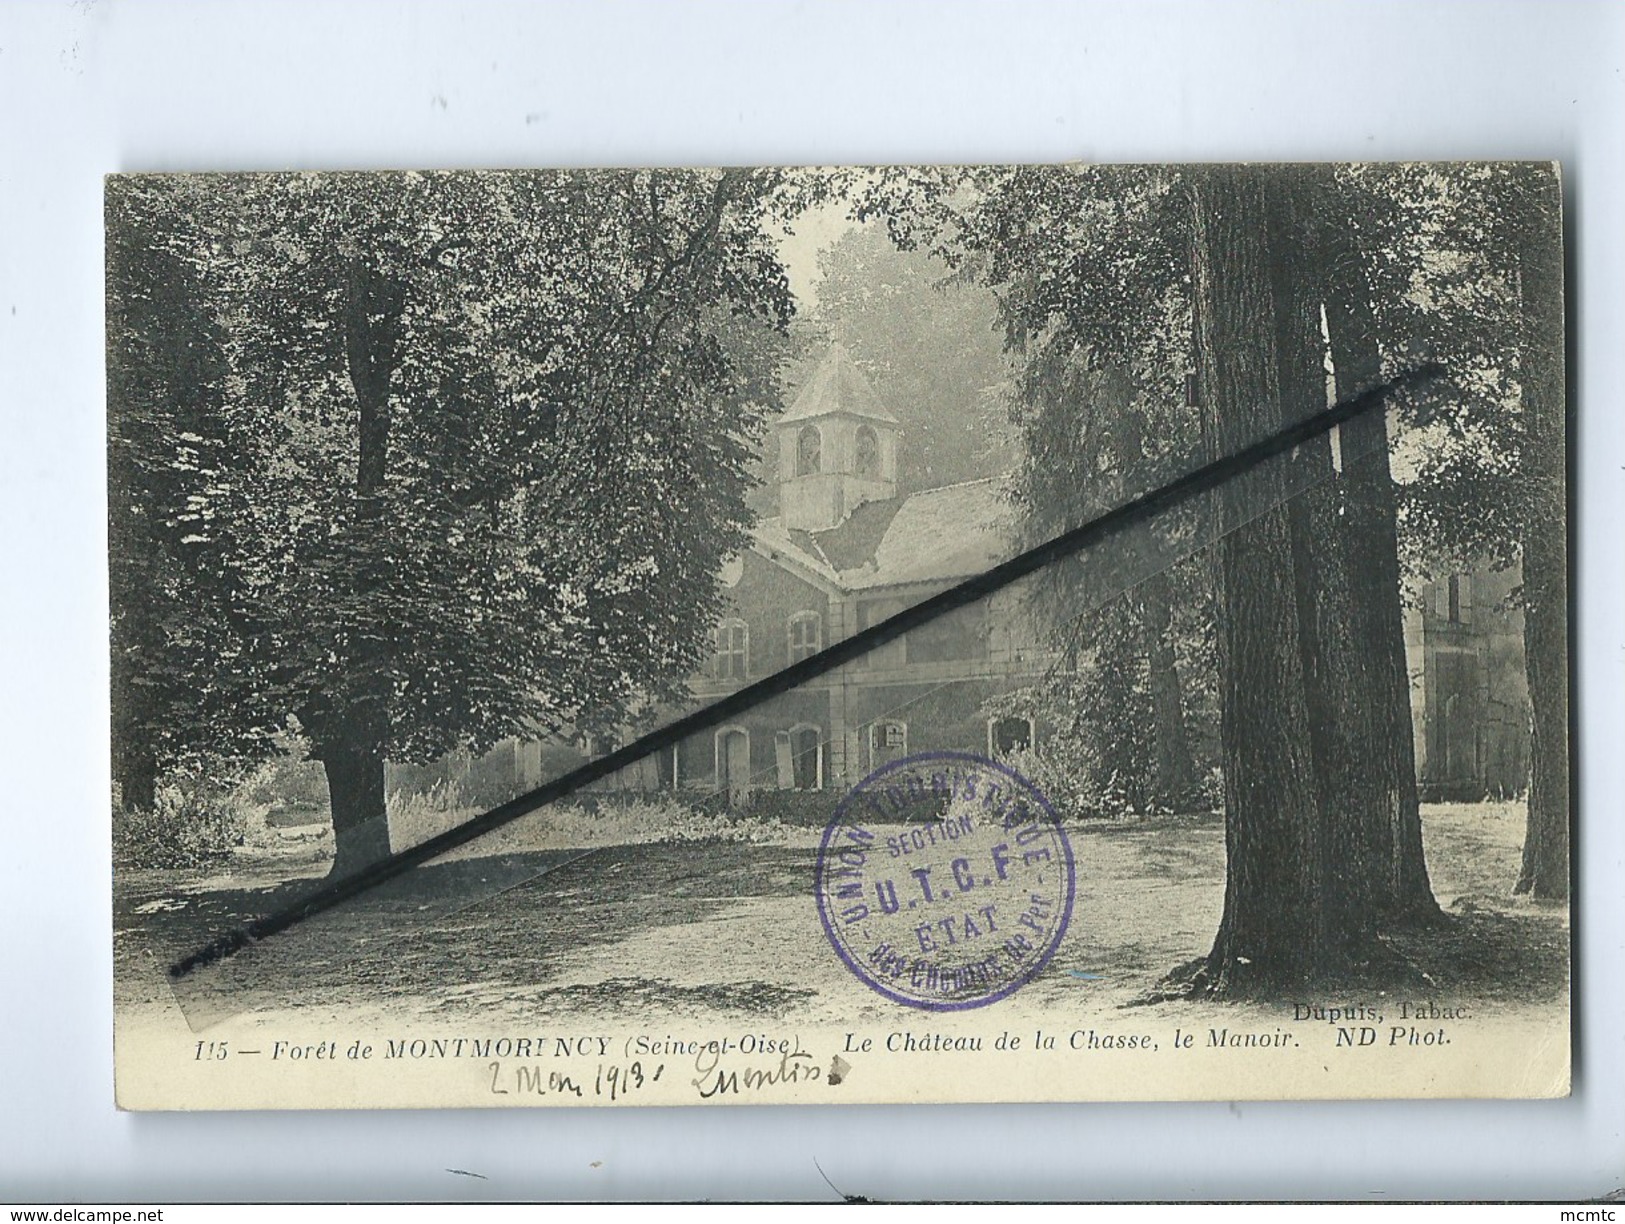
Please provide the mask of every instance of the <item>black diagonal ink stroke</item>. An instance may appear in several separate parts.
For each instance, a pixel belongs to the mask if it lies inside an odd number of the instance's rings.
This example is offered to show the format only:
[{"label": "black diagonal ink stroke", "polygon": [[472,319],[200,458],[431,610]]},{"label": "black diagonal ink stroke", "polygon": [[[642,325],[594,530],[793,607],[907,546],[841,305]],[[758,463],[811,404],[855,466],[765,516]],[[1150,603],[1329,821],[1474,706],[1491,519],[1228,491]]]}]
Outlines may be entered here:
[{"label": "black diagonal ink stroke", "polygon": [[171,979],[179,979],[333,907],[648,756],[729,719],[854,660],[936,618],[980,600],[1056,562],[1098,544],[1217,487],[1273,457],[1281,455],[1379,408],[1391,393],[1439,378],[1444,369],[1430,363],[1291,425],[1231,455],[1212,461],[838,642],[466,822],[319,889],[283,909],[225,933],[168,967]]}]

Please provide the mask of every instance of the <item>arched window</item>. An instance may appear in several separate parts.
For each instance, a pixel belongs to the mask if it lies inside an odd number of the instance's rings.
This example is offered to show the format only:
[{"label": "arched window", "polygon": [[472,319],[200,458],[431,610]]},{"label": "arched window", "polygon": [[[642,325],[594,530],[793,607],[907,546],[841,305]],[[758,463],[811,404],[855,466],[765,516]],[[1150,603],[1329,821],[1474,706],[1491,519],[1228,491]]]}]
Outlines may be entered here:
[{"label": "arched window", "polygon": [[988,720],[988,748],[990,756],[1002,756],[1014,751],[1030,749],[1035,743],[1035,728],[1032,718],[1021,716],[1013,716]]},{"label": "arched window", "polygon": [[880,464],[878,436],[871,427],[864,425],[857,430],[856,438],[855,473],[861,476],[878,476]]},{"label": "arched window", "polygon": [[797,439],[796,476],[819,473],[821,469],[821,435],[817,426],[807,425],[800,430]]},{"label": "arched window", "polygon": [[816,611],[802,611],[791,615],[788,625],[788,658],[791,664],[818,652],[822,646],[822,615]]},{"label": "arched window", "polygon": [[747,623],[737,618],[728,618],[719,623],[716,632],[713,665],[713,676],[718,679],[744,679],[748,674],[748,645],[749,633]]}]

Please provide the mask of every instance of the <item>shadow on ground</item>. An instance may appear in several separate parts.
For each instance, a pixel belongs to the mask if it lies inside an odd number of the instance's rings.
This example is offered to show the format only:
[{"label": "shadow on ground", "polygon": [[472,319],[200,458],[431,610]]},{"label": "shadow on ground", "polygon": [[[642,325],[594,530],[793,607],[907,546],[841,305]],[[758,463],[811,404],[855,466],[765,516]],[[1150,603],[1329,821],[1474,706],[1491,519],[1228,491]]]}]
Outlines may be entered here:
[{"label": "shadow on ground", "polygon": [[[566,962],[645,928],[694,923],[741,899],[807,896],[812,874],[811,852],[770,846],[692,842],[530,853],[424,865],[223,961],[169,984],[194,1025],[257,1008],[416,999],[438,1010],[476,993],[569,1006],[591,995],[601,1002],[654,994],[675,1002],[694,990],[657,979],[623,977],[590,984],[553,982]],[[114,919],[121,956],[149,961],[138,972],[120,973],[120,983],[155,982],[154,969],[172,964],[214,937],[297,902],[324,884],[321,878],[298,879],[267,887],[179,892],[155,877],[147,886],[122,889]],[[767,1012],[813,992],[767,982],[733,982],[705,989],[708,1002],[750,1012]]]},{"label": "shadow on ground", "polygon": [[[187,979],[174,990],[194,1026],[248,1010],[433,1018],[577,1016],[800,1016],[838,1023],[897,1011],[856,980],[828,947],[811,898],[815,837],[802,844],[690,841],[530,852],[429,864]],[[1143,997],[1166,975],[1209,949],[1222,907],[1224,860],[1222,821],[1124,823],[1071,830],[1080,875],[1072,925],[1051,966],[1004,1005],[1006,1012],[1103,1015]],[[1479,1001],[1499,1011],[1546,1007],[1563,998],[1568,983],[1568,911],[1508,896],[1516,868],[1521,812],[1484,805],[1430,813],[1429,866],[1449,918],[1439,925],[1389,935],[1388,947],[1412,968],[1403,992]],[[117,881],[114,915],[119,1007],[161,1005],[171,990],[161,969],[217,935],[292,903],[321,885],[322,861],[309,857],[248,865],[238,877],[172,872],[123,872]],[[1341,981],[1315,987],[1327,995],[1373,985]]]}]

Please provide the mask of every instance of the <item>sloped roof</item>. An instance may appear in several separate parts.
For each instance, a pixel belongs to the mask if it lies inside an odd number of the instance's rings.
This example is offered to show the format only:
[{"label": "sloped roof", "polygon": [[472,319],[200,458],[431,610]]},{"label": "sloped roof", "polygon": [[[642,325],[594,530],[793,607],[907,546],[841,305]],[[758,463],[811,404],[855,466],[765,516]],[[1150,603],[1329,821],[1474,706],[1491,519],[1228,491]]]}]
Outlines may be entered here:
[{"label": "sloped roof", "polygon": [[786,530],[777,517],[759,522],[755,538],[769,551],[786,556],[848,592],[904,584],[962,579],[973,576],[1014,555],[1018,547],[1011,508],[1001,499],[1001,479],[996,477],[923,491],[904,498],[865,503],[837,528],[817,533]]},{"label": "sloped roof", "polygon": [[866,378],[853,362],[842,345],[837,343],[832,345],[791,406],[779,420],[787,422],[841,413],[863,417],[894,425],[898,424],[897,419],[884,406]]},{"label": "sloped roof", "polygon": [[874,554],[872,567],[841,573],[842,582],[851,589],[970,577],[1016,554],[1017,544],[1011,508],[1001,499],[1001,478],[989,478],[925,491],[907,497],[892,518]]},{"label": "sloped roof", "polygon": [[831,585],[840,585],[840,576],[824,557],[820,556],[805,532],[792,532],[786,529],[778,517],[759,520],[753,532],[757,545],[770,555],[787,558]]},{"label": "sloped roof", "polygon": [[894,498],[864,502],[856,507],[839,526],[825,531],[800,533],[807,535],[815,550],[837,571],[856,569],[873,559],[893,521],[907,499]]}]

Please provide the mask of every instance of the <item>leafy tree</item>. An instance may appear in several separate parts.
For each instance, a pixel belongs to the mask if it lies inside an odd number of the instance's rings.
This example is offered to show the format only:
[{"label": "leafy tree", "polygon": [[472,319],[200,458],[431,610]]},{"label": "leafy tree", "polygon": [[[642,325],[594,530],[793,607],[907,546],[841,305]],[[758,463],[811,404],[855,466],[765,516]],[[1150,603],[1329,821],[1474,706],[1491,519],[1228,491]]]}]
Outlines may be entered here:
[{"label": "leafy tree", "polygon": [[[562,726],[615,723],[637,702],[675,695],[704,652],[704,629],[719,609],[713,574],[747,540],[746,469],[776,395],[777,346],[792,307],[767,231],[786,184],[772,172],[643,172],[224,177],[200,188],[190,180],[115,180],[113,207],[127,211],[138,263],[143,236],[163,232],[199,295],[198,316],[214,320],[224,377],[207,446],[213,475],[186,503],[191,527],[177,555],[181,600],[218,609],[235,638],[233,654],[210,663],[162,649],[154,662],[179,672],[229,727],[264,740],[277,720],[295,719],[327,771],[341,873],[385,854],[384,760],[420,761]],[[116,487],[115,519],[134,519],[140,499],[174,496],[139,462],[130,489]],[[195,713],[176,732],[182,742],[210,735]],[[120,588],[139,598],[143,577],[135,571]],[[115,420],[143,408],[114,400]]]},{"label": "leafy tree", "polygon": [[[1221,650],[1226,656],[1227,907],[1214,948],[1195,976],[1196,986],[1219,992],[1252,982],[1267,988],[1329,972],[1397,967],[1377,933],[1395,922],[1438,916],[1423,860],[1404,670],[1393,489],[1383,422],[1369,417],[1343,439],[1351,460],[1335,477],[1328,437],[1301,448],[1292,462],[1322,473],[1307,491],[1223,541]],[[1331,352],[1340,389],[1370,389],[1370,365],[1361,361],[1348,316],[1362,306],[1358,258],[1337,240],[1346,222],[1346,196],[1324,168],[1218,168],[1192,175],[1199,365],[1209,426],[1227,451],[1272,423],[1295,421],[1325,405],[1326,328],[1340,335]],[[1268,759],[1270,717],[1298,720],[1309,772],[1290,751]],[[1274,693],[1275,709],[1256,709],[1261,691]],[[1271,534],[1276,517],[1284,521],[1285,541]]]},{"label": "leafy tree", "polygon": [[[822,254],[817,319],[863,361],[879,393],[905,422],[903,484],[921,487],[990,475],[1015,466],[1015,492],[1033,539],[1044,538],[1122,501],[1142,477],[1150,431],[1181,415],[1189,423],[1178,378],[1168,378],[1168,327],[1147,329],[1162,343],[1132,368],[1093,369],[1080,347],[1094,332],[1053,325],[1013,288],[1001,298],[973,276],[975,264],[960,252],[957,272],[940,254],[895,244],[879,226],[854,229]],[[1068,614],[1080,577],[1064,572],[1039,586],[1068,665],[1047,680],[1042,693],[1028,694],[1085,741],[1087,767],[1107,810],[1143,812],[1184,808],[1196,801],[1202,775],[1193,751],[1174,636],[1177,619],[1181,645],[1193,645],[1209,599],[1196,571],[1182,570],[1177,578],[1158,573],[1092,616]],[[1003,441],[1012,424],[1022,447]],[[1043,259],[1027,250],[1007,258]],[[1028,275],[1036,264],[1027,264],[1010,279]]]},{"label": "leafy tree", "polygon": [[1528,162],[1362,167],[1345,176],[1361,206],[1353,211],[1356,235],[1368,235],[1371,317],[1350,330],[1375,332],[1364,363],[1380,360],[1389,368],[1420,351],[1440,362],[1447,375],[1421,394],[1437,424],[1419,433],[1414,474],[1399,488],[1399,506],[1416,562],[1522,567],[1525,659],[1531,705],[1531,771],[1524,859],[1515,890],[1553,899],[1566,897],[1568,886],[1568,787],[1562,269],[1558,181],[1554,166]]},{"label": "leafy tree", "polygon": [[[1170,175],[1138,168],[1025,169],[972,172],[968,182],[914,171],[893,175],[880,204],[896,240],[923,246],[996,293],[1007,347],[1020,363],[1008,411],[1024,445],[1013,493],[1032,541],[1049,538],[1176,475],[1190,463],[1197,418],[1186,402],[1185,372],[1191,367],[1186,244]],[[1139,544],[1132,542],[1121,558],[1094,556],[1054,567],[1034,590],[1067,664],[1067,673],[1052,678],[1050,700],[1084,703],[1070,723],[1092,740],[1099,785],[1112,787],[1139,810],[1187,806],[1202,776],[1186,724],[1184,688],[1206,674],[1182,678],[1172,643],[1194,644],[1211,601],[1199,571],[1181,570],[1179,578],[1153,574],[1108,608],[1080,617],[1119,561],[1135,567]],[[1209,652],[1189,651],[1199,672],[1212,665]]]},{"label": "leafy tree", "polygon": [[235,710],[233,719],[211,703],[219,688],[197,688],[195,678],[240,657],[244,646],[222,599],[227,559],[206,529],[224,470],[222,405],[226,374],[219,324],[208,307],[185,221],[168,198],[184,189],[131,179],[107,199],[109,527],[113,770],[125,808],[153,810],[161,767],[198,752],[225,762],[256,751],[256,731],[265,731],[270,712]]},{"label": "leafy tree", "polygon": [[[936,243],[1001,290],[1011,342],[1028,354],[1021,407],[1043,431],[1028,437],[1029,466],[1020,495],[1035,534],[1047,535],[1157,484],[1207,458],[1233,451],[1326,404],[1326,352],[1320,313],[1329,293],[1327,229],[1345,219],[1346,203],[1334,184],[1279,168],[1178,171],[1082,168],[1075,171],[1021,170],[980,180],[983,201],[968,209],[954,206],[957,187],[911,173],[900,177],[887,204],[901,211],[903,239]],[[1391,485],[1384,438],[1376,437],[1370,470],[1337,474],[1328,441],[1300,448],[1291,487],[1311,489],[1258,517],[1250,512],[1261,489],[1274,504],[1289,490],[1280,471],[1263,471],[1220,495],[1228,520],[1244,522],[1213,550],[1228,848],[1226,912],[1211,954],[1194,967],[1194,986],[1214,993],[1265,988],[1384,959],[1377,928],[1403,915],[1395,878],[1417,890],[1409,909],[1430,908],[1414,801],[1386,770],[1361,771],[1360,762],[1376,755],[1397,762],[1410,744],[1408,693],[1366,656],[1380,637],[1384,663],[1402,657],[1395,532],[1375,510],[1346,521],[1351,505],[1374,497],[1367,486]],[[1092,569],[1086,560],[1055,575],[1087,603]],[[1373,603],[1369,624],[1350,612],[1356,595]],[[1195,406],[1180,385],[1195,366]],[[1355,520],[1363,539],[1349,542]]]},{"label": "leafy tree", "polygon": [[[1143,541],[1129,540],[1119,554],[1058,565],[1040,579],[1033,594],[1061,652],[1062,666],[1049,680],[1050,695],[1078,705],[1076,726],[1091,742],[1097,784],[1119,794],[1129,811],[1186,810],[1201,802],[1200,785],[1212,762],[1199,763],[1186,713],[1188,684],[1208,684],[1214,659],[1205,639],[1211,630],[1211,584],[1203,570],[1183,565],[1170,571],[1113,575],[1116,560],[1134,566]],[[1136,386],[1121,367],[1090,369],[1076,351],[1054,341],[1032,355],[1012,414],[1028,444],[1015,495],[1033,539],[1048,538],[1135,496],[1148,458],[1154,455],[1177,411]],[[1106,606],[1079,614],[1078,603],[1125,580],[1133,584]]]}]

